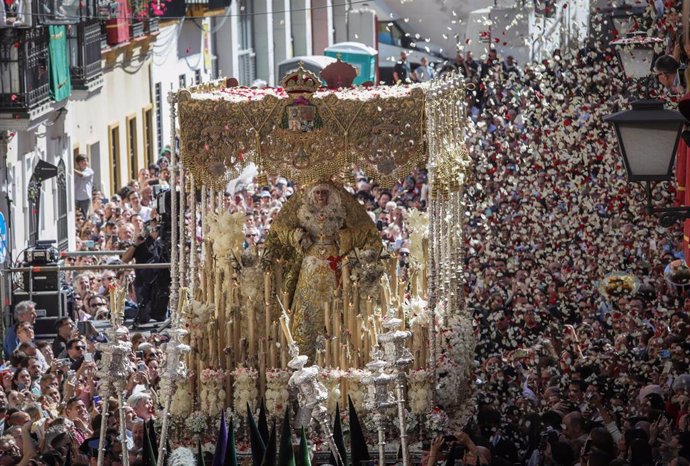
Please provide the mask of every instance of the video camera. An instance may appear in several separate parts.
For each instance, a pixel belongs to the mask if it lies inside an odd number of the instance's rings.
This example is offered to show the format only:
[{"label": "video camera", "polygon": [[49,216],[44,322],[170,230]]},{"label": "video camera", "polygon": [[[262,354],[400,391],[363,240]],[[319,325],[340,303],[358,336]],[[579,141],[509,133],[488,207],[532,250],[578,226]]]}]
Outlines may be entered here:
[{"label": "video camera", "polygon": [[59,252],[53,245],[56,240],[45,240],[41,241],[37,241],[34,246],[27,248],[24,253],[24,263],[35,266],[53,264],[57,262],[59,257]]}]

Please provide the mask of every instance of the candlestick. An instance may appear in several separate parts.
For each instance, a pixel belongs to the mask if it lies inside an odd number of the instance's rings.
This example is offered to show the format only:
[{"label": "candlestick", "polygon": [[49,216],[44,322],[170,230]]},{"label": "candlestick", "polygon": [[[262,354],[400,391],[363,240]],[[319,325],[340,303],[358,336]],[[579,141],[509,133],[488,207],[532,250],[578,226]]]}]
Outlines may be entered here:
[{"label": "candlestick", "polygon": [[391,294],[390,283],[388,277],[389,276],[383,275],[381,279],[381,283],[384,295],[384,301],[385,302],[381,303],[382,307],[387,307],[390,305],[391,301]]},{"label": "candlestick", "polygon": [[[266,353],[265,349],[264,340],[260,338],[259,343],[258,364],[259,374],[266,374]],[[261,376],[263,377],[259,377],[259,394],[261,400],[265,394],[266,385],[265,387],[266,380],[265,376]]]},{"label": "candlestick", "polygon": [[307,357],[299,354],[299,348],[295,344],[292,349],[295,355],[288,366],[295,370],[288,382],[288,386],[296,388],[298,392],[298,402],[300,409],[298,416],[298,426],[308,427],[312,417],[316,420],[321,428],[322,438],[325,438],[334,457],[336,465],[342,465],[343,462],[333,436],[330,426],[330,419],[325,403],[328,398],[328,390],[318,379],[320,371],[318,366],[305,367],[307,361]]},{"label": "candlestick", "polygon": [[383,425],[383,417],[385,410],[389,407],[394,405],[395,401],[390,392],[389,386],[394,380],[394,376],[383,373],[387,365],[385,361],[378,359],[378,355],[374,355],[375,359],[367,364],[367,371],[360,381],[367,387],[367,392],[364,403],[365,410],[374,413],[374,420],[378,430],[379,462],[379,466],[385,466],[385,433]]},{"label": "candlestick", "polygon": [[330,306],[328,302],[324,302],[324,318],[326,334],[331,337],[331,323]]},{"label": "candlestick", "polygon": [[255,314],[254,305],[251,299],[248,298],[247,314],[248,322],[248,356],[251,360],[255,355]]},{"label": "candlestick", "polygon": [[279,319],[282,331],[285,336],[288,347],[292,347],[295,343],[290,331],[289,325],[290,321],[290,318],[284,306],[282,301],[278,298],[278,303],[281,309],[281,315]]},{"label": "candlestick", "polygon": [[276,347],[277,323],[273,322],[271,326],[271,331],[269,343],[269,360],[271,368],[275,368],[277,363],[277,357],[276,353],[277,349]]},{"label": "candlestick", "polygon": [[[236,356],[233,354],[234,350],[234,341],[231,346],[228,344],[228,351],[226,354],[226,370],[230,370],[234,369],[234,365],[233,358]],[[225,334],[229,341],[225,342],[230,344],[233,334],[233,322],[231,317],[226,323]]]},{"label": "candlestick", "polygon": [[396,381],[396,390],[398,409],[398,416],[403,464],[403,466],[408,466],[408,457],[406,420],[404,410],[404,389],[406,381],[406,370],[414,360],[412,355],[405,345],[407,339],[411,338],[411,332],[407,331],[398,330],[402,322],[395,315],[395,310],[390,307],[387,319],[383,323],[383,327],[387,329],[387,332],[379,335],[378,338],[384,350],[384,358],[389,369],[391,369]]},{"label": "candlestick", "polygon": [[281,368],[284,369],[287,367],[287,341],[285,335],[282,331],[282,329],[281,328],[280,337],[280,356]]},{"label": "candlestick", "polygon": [[268,340],[270,332],[271,322],[272,322],[270,310],[271,290],[271,273],[267,271],[264,274],[264,306],[265,328],[265,335]]}]

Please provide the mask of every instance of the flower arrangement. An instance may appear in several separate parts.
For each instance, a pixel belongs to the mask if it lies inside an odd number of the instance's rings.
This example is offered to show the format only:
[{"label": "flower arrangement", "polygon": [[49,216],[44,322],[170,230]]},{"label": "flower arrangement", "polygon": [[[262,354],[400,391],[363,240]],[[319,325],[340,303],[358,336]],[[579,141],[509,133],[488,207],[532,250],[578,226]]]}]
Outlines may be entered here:
[{"label": "flower arrangement", "polygon": [[428,302],[420,297],[415,297],[410,300],[406,301],[403,306],[403,310],[406,318],[410,323],[411,326],[427,326],[431,324],[430,314],[428,310]]},{"label": "flower arrangement", "polygon": [[673,284],[676,285],[684,285],[690,283],[690,269],[687,265],[683,260],[675,260],[669,264],[666,268],[664,272],[665,278]]},{"label": "flower arrangement", "polygon": [[171,412],[174,416],[178,416],[184,418],[188,417],[192,411],[193,396],[192,391],[192,385],[190,380],[186,378],[186,380],[178,382],[177,388],[172,398]]},{"label": "flower arrangement", "polygon": [[244,212],[231,213],[229,210],[222,213],[210,215],[207,221],[207,234],[206,238],[211,238],[213,253],[217,259],[232,257],[239,257],[242,250],[244,239],[244,224],[246,216]]},{"label": "flower arrangement", "polygon": [[383,263],[382,258],[378,251],[367,249],[356,249],[354,256],[350,258],[351,272],[351,280],[359,285],[362,296],[374,296],[378,293],[380,280],[385,271],[385,267]]},{"label": "flower arrangement", "polygon": [[348,386],[348,394],[359,413],[363,408],[366,391],[366,386],[361,381],[366,371],[361,369],[351,368],[343,375],[346,377]]},{"label": "flower arrangement", "polygon": [[345,376],[345,372],[339,369],[323,369],[319,374],[319,380],[326,388],[329,394],[327,408],[329,412],[335,412],[336,404],[341,397],[340,382],[341,378]]},{"label": "flower arrangement", "polygon": [[204,412],[200,411],[194,411],[187,418],[185,422],[185,428],[194,436],[203,436],[208,428],[208,417]]},{"label": "flower arrangement", "polygon": [[430,392],[432,381],[433,372],[423,369],[419,370],[415,370],[410,372],[408,379],[408,400],[412,415],[421,415],[427,412],[430,408],[429,404],[431,399]]},{"label": "flower arrangement", "polygon": [[245,412],[247,404],[252,407],[257,406],[258,393],[256,385],[258,374],[257,370],[251,368],[239,367],[231,373],[234,379],[233,386],[234,397],[233,402],[233,408],[236,413],[240,413]]},{"label": "flower arrangement", "polygon": [[272,413],[273,417],[281,418],[287,406],[289,395],[287,388],[287,383],[291,375],[290,371],[281,369],[267,370],[266,377],[266,389],[265,393],[266,407],[269,413]]},{"label": "flower arrangement", "polygon": [[205,303],[195,300],[186,302],[185,311],[186,320],[192,339],[197,338],[200,331],[202,336],[208,323],[215,314],[215,307],[210,303]]},{"label": "flower arrangement", "polygon": [[221,411],[225,405],[226,393],[224,388],[226,372],[222,370],[207,369],[202,370],[201,375],[202,389],[200,395],[201,410],[212,415]]},{"label": "flower arrangement", "polygon": [[608,298],[614,298],[626,295],[632,295],[636,293],[639,288],[639,280],[634,275],[621,272],[613,272],[603,278],[599,285],[599,290],[602,295]]},{"label": "flower arrangement", "polygon": [[424,424],[426,430],[432,437],[447,432],[450,425],[450,421],[448,416],[444,410],[437,406],[426,413]]}]

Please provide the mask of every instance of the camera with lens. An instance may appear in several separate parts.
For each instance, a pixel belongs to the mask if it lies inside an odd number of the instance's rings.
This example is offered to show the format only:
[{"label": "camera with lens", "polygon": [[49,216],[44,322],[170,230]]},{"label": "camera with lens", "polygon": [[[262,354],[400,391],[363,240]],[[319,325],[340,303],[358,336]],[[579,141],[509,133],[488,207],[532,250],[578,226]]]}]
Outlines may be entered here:
[{"label": "camera with lens", "polygon": [[545,431],[543,431],[540,435],[541,438],[539,446],[539,450],[543,452],[545,450],[548,443],[553,444],[558,442],[558,432],[550,427]]}]

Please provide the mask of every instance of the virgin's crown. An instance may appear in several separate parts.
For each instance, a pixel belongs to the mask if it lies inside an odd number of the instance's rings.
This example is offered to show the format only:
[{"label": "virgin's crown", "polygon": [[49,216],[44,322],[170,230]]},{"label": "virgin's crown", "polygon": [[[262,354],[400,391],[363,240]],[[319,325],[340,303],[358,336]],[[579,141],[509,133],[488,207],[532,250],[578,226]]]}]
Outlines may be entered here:
[{"label": "virgin's crown", "polygon": [[304,68],[302,62],[299,62],[298,68],[285,75],[281,81],[281,85],[288,94],[312,94],[318,90],[321,86],[321,80],[318,75]]}]

